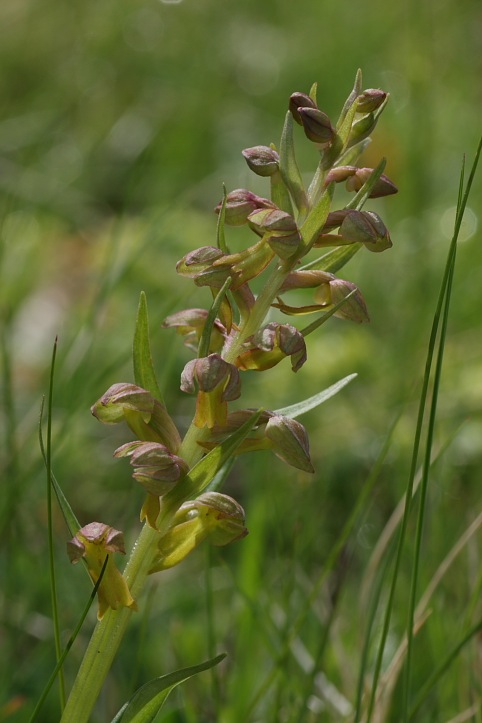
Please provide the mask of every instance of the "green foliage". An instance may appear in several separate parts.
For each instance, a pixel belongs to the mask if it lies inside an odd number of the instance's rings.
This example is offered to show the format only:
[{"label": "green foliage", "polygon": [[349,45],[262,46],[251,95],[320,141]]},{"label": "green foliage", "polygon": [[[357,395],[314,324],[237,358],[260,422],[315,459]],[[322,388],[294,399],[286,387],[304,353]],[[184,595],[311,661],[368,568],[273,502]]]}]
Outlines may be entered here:
[{"label": "green foliage", "polygon": [[111,723],[152,723],[163,706],[168,696],[176,686],[201,672],[211,669],[225,658],[225,655],[220,655],[201,664],[173,672],[153,680],[143,685],[121,709]]}]

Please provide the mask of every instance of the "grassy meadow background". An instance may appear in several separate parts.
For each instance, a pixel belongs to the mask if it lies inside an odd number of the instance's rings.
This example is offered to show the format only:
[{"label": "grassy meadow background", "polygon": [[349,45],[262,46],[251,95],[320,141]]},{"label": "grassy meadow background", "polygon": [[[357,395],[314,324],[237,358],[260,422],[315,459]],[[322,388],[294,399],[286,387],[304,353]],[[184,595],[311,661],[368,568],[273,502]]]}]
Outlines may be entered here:
[{"label": "grassy meadow background", "polygon": [[[212,211],[223,190],[247,186],[265,196],[268,188],[248,171],[240,150],[279,140],[289,94],[318,82],[319,105],[335,120],[360,66],[366,87],[382,87],[392,95],[363,163],[370,166],[387,156],[387,173],[399,187],[399,195],[366,206],[381,213],[391,233],[394,248],[380,255],[361,251],[340,274],[362,288],[371,316],[370,327],[333,320],[308,340],[309,363],[295,376],[286,362],[267,374],[243,376],[243,403],[278,408],[312,395],[353,371],[359,377],[336,397],[305,416],[316,472],[313,476],[290,469],[266,452],[239,460],[225,489],[245,506],[250,536],[226,549],[200,549],[176,569],[153,577],[100,701],[94,723],[108,721],[140,682],[227,650],[228,658],[212,676],[206,672],[174,693],[158,720],[166,723],[276,723],[352,721],[371,602],[379,596],[367,659],[367,676],[372,669],[388,585],[381,575],[392,560],[390,543],[382,548],[383,533],[406,488],[428,337],[451,234],[462,155],[472,160],[481,130],[482,86],[482,7],[478,0],[424,0],[407,2],[310,0],[114,0],[2,0],[0,7],[0,326],[1,330],[0,663],[0,721],[16,723],[27,719],[54,665],[46,526],[46,485],[37,432],[41,398],[46,392],[54,336],[59,335],[53,418],[53,469],[81,523],[100,520],[125,531],[128,543],[136,539],[142,491],[132,482],[127,464],[112,459],[113,450],[129,438],[124,429],[104,427],[91,417],[89,407],[112,383],[132,380],[130,351],[139,291],[148,294],[154,359],[169,408],[184,429],[193,413],[192,399],[178,392],[180,371],[190,355],[174,332],[159,328],[163,318],[177,309],[208,304],[208,294],[175,275],[175,262],[190,249],[214,243],[216,218]],[[482,239],[480,228],[482,177],[479,173],[470,199],[457,259],[426,516],[419,590],[421,595],[446,556],[482,511],[481,480],[482,430]],[[432,671],[481,616],[481,532],[473,534],[442,579],[429,604],[431,614],[416,639],[412,687],[414,699]],[[482,721],[482,651],[480,637],[468,644],[412,720],[419,722]],[[90,592],[85,575],[68,561],[64,545],[69,534],[57,509],[55,517],[61,622],[66,641]],[[400,417],[374,489],[330,575],[318,591],[311,593],[386,439],[389,427]],[[415,524],[412,514],[384,663],[388,667],[405,631]],[[72,681],[96,617],[93,609],[66,662],[67,682]],[[378,709],[379,723],[398,722],[400,683],[393,673],[391,697]],[[318,159],[300,132],[296,139],[304,170],[313,172]],[[58,719],[58,698],[52,691],[39,720],[49,723]]]}]

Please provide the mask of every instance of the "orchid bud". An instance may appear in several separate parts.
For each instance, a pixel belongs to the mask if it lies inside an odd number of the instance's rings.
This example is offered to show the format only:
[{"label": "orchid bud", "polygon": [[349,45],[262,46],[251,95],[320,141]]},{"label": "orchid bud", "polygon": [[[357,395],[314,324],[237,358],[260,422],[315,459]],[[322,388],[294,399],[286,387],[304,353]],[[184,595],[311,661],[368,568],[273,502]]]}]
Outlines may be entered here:
[{"label": "orchid bud", "polygon": [[244,510],[240,504],[230,496],[212,491],[201,494],[197,499],[185,504],[193,509],[196,509],[201,516],[204,516],[204,523],[208,523],[210,529],[209,534],[209,541],[216,546],[223,546],[246,536],[249,533],[245,526],[245,514]]},{"label": "orchid bud", "polygon": [[210,354],[209,356],[193,360],[187,363],[181,375],[181,390],[188,393],[197,393],[197,403],[194,424],[199,427],[205,427],[211,428],[216,424],[224,424],[227,416],[227,402],[239,398],[241,392],[239,372],[235,366],[227,362],[217,354]]},{"label": "orchid bud", "polygon": [[391,247],[392,244],[388,230],[379,216],[375,212],[357,211],[352,210],[344,219],[340,227],[340,235],[344,238],[352,242],[360,242],[364,244],[369,251],[380,252]]},{"label": "orchid bud", "polygon": [[146,390],[133,384],[125,383],[119,383],[111,386],[106,392],[91,408],[92,414],[100,421],[107,424],[113,424],[125,421],[130,428],[141,440],[159,442],[166,445],[172,452],[176,452],[180,447],[181,441],[179,433],[165,406]]},{"label": "orchid bud", "polygon": [[345,181],[356,173],[358,169],[356,166],[336,166],[330,170],[327,174],[325,178],[324,184],[326,187],[329,183],[333,182],[337,183]]},{"label": "orchid bud", "polygon": [[380,89],[371,89],[371,88],[363,91],[358,97],[356,101],[356,111],[359,113],[368,113],[377,110],[384,102],[388,95],[386,92]]},{"label": "orchid bud", "polygon": [[332,125],[328,116],[319,109],[310,107],[299,107],[298,111],[305,134],[309,140],[319,144],[328,144],[332,142],[336,136],[336,132]]},{"label": "orchid bud", "polygon": [[150,573],[168,569],[178,564],[207,538],[216,546],[222,546],[241,538],[245,536],[248,532],[244,525],[245,516],[243,508],[233,499],[225,495],[213,491],[202,495],[196,499],[185,502],[176,513],[174,519],[174,525],[158,542],[158,554],[153,563]]},{"label": "orchid bud", "polygon": [[309,440],[304,426],[296,420],[280,415],[275,415],[269,419],[265,431],[266,437],[272,442],[273,450],[278,457],[290,465],[307,472],[314,472],[309,453]]},{"label": "orchid bud", "polygon": [[262,232],[269,231],[274,231],[291,232],[297,230],[296,222],[293,216],[277,208],[261,209],[255,211],[248,216],[248,221],[251,226],[258,229]]},{"label": "orchid bud", "polygon": [[279,155],[275,150],[267,146],[256,146],[242,151],[242,154],[251,170],[258,175],[264,177],[272,176],[274,174],[279,170]]},{"label": "orchid bud", "polygon": [[289,105],[289,109],[293,116],[293,118],[299,125],[303,125],[302,120],[298,111],[300,107],[305,108],[312,108],[316,109],[317,105],[310,96],[304,93],[298,92],[294,92],[290,97]]},{"label": "orchid bud", "polygon": [[114,457],[118,458],[125,457],[130,457],[130,462],[134,469],[133,477],[151,494],[158,496],[162,496],[172,489],[176,482],[188,472],[189,468],[186,462],[181,458],[171,453],[164,445],[154,442],[135,441],[124,444],[115,451]]},{"label": "orchid bud", "polygon": [[334,278],[333,274],[317,269],[308,269],[302,270],[294,271],[287,275],[280,289],[280,293],[295,289],[316,287],[324,283],[330,283]]},{"label": "orchid bud", "polygon": [[263,371],[273,367],[289,355],[293,371],[298,371],[307,359],[306,346],[303,336],[299,330],[288,324],[280,324],[276,322],[270,322],[249,340],[250,349],[240,354],[236,361],[237,366],[243,370]]},{"label": "orchid bud", "polygon": [[102,523],[94,522],[82,527],[67,544],[67,551],[71,562],[75,564],[84,557],[88,571],[95,585],[99,578],[107,556],[109,555],[97,593],[98,597],[98,620],[102,618],[107,609],[111,608],[116,610],[122,607],[127,607],[136,610],[137,605],[129,590],[126,580],[114,564],[112,553],[119,552],[125,554],[124,542],[122,532]]},{"label": "orchid bud", "polygon": [[185,255],[176,265],[176,272],[191,279],[201,272],[210,267],[214,261],[224,256],[224,253],[218,247],[206,246],[194,250]]},{"label": "orchid bud", "polygon": [[92,414],[100,421],[106,424],[114,424],[124,421],[125,410],[130,410],[138,413],[144,422],[148,423],[152,415],[154,407],[154,399],[149,392],[133,384],[127,383],[118,383],[111,386],[91,408]]},{"label": "orchid bud", "polygon": [[[370,177],[373,171],[371,168],[356,168],[355,173],[347,177],[346,187],[348,191],[354,191],[358,192]],[[376,182],[369,195],[370,198],[376,198],[394,194],[398,192],[397,188],[393,183],[386,175],[382,174]]]},{"label": "orchid bud", "polygon": [[345,280],[335,278],[329,285],[332,305],[336,305],[350,294],[352,295],[340,306],[340,308],[333,314],[339,318],[354,321],[358,323],[364,323],[369,322],[369,317],[366,305],[363,297],[360,291],[355,284]]},{"label": "orchid bud", "polygon": [[[253,193],[245,189],[236,189],[228,194],[226,198],[225,211],[225,221],[227,225],[237,226],[245,224],[250,213],[260,208],[271,208],[275,206],[270,200],[260,197]],[[219,214],[222,207],[222,201],[215,207],[215,212]]]},{"label": "orchid bud", "polygon": [[255,230],[258,229],[263,234],[263,240],[267,242],[272,250],[282,259],[288,259],[294,256],[299,249],[301,242],[301,237],[297,225],[293,216],[279,209],[264,209],[253,212],[248,218],[248,222]]}]

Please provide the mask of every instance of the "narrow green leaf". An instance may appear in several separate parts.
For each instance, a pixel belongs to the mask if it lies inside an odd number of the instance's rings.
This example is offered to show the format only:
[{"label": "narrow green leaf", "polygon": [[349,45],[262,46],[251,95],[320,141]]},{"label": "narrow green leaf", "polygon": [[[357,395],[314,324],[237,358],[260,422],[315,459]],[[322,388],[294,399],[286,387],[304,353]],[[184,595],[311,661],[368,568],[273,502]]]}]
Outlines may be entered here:
[{"label": "narrow green leaf", "polygon": [[309,96],[313,101],[316,105],[317,103],[317,89],[318,85],[317,82],[314,82],[311,87],[309,94]]},{"label": "narrow green leaf", "polygon": [[283,179],[281,172],[279,170],[270,177],[270,191],[271,199],[276,206],[290,215],[294,216],[294,212],[289,191]]},{"label": "narrow green leaf", "polygon": [[300,270],[316,269],[325,271],[329,273],[335,273],[345,265],[362,248],[363,244],[359,243],[337,247],[320,257],[301,267]]},{"label": "narrow green leaf", "polygon": [[315,395],[293,405],[275,410],[275,414],[282,415],[291,418],[295,418],[315,408],[335,395],[355,378],[357,377],[357,373],[353,373],[340,380],[331,386]]},{"label": "narrow green leaf", "polygon": [[329,318],[337,312],[355,293],[357,289],[353,289],[348,295],[343,298],[336,304],[310,324],[302,329],[301,328],[301,332],[305,338],[323,324],[327,322]]},{"label": "narrow green leaf", "polygon": [[[55,649],[57,662],[61,656],[61,643],[59,609],[58,601],[53,538],[52,501],[52,487],[51,483],[52,471],[52,454],[51,450],[52,436],[52,425],[53,391],[55,371],[55,365],[58,340],[56,336],[54,343],[51,360],[47,411],[47,438],[45,452],[45,459],[47,479],[47,507],[48,547],[51,597]],[[64,710],[66,699],[64,674],[62,670],[60,670],[59,681],[59,689],[60,709]]]},{"label": "narrow green leaf", "polygon": [[300,213],[306,213],[308,209],[308,202],[301,175],[297,164],[294,150],[293,133],[293,119],[292,115],[289,111],[286,116],[285,122],[282,133],[280,145],[280,171],[284,182],[288,188]]},{"label": "narrow green leaf", "polygon": [[74,513],[58,482],[53,474],[51,476],[51,482],[55,492],[59,506],[61,510],[70,533],[73,537],[77,533],[81,526]]},{"label": "narrow green leaf", "polygon": [[356,113],[356,98],[349,108],[340,126],[337,130],[337,134],[340,139],[342,144],[341,153],[345,150],[347,145],[354,118]]},{"label": "narrow green leaf", "polygon": [[223,183],[223,198],[217,224],[217,246],[225,253],[229,253],[225,238],[225,214],[227,197],[226,188]]},{"label": "narrow green leaf", "polygon": [[341,125],[348,111],[352,105],[355,99],[361,94],[362,88],[362,70],[358,68],[355,79],[354,86],[350,94],[346,100],[339,118],[337,123],[337,127]]},{"label": "narrow green leaf", "polygon": [[402,718],[404,723],[408,723],[409,717],[410,692],[414,650],[413,634],[418,581],[420,573],[423,534],[428,486],[437,411],[438,394],[440,385],[450,306],[453,279],[456,260],[457,244],[460,228],[472,181],[476,169],[482,143],[481,139],[468,183],[464,194],[464,183],[465,159],[463,159],[460,177],[456,219],[442,286],[435,316],[431,338],[431,355],[435,354],[435,344],[437,329],[440,324],[440,331],[437,349],[431,402],[429,406],[429,414],[423,464],[422,478],[420,488],[420,498],[415,539],[414,561],[412,571],[408,611],[407,634],[407,649],[402,692]]},{"label": "narrow green leaf", "polygon": [[222,287],[217,294],[209,311],[199,343],[198,350],[198,357],[206,357],[209,353],[209,348],[213,327],[221,305],[227,291],[230,287],[232,283],[232,278],[228,277]]},{"label": "narrow green leaf", "polygon": [[346,150],[338,160],[335,166],[357,165],[358,160],[363,153],[371,143],[371,138],[366,138],[357,143]]},{"label": "narrow green leaf", "polygon": [[201,672],[208,670],[219,664],[227,655],[222,653],[216,657],[198,665],[179,670],[152,680],[140,687],[128,702],[119,711],[111,723],[152,723],[161,709],[170,692],[178,685]]},{"label": "narrow green leaf", "polygon": [[151,355],[150,341],[149,336],[148,313],[146,296],[144,292],[141,292],[140,297],[133,344],[133,362],[135,383],[139,386],[147,390],[158,400],[163,403],[162,393],[158,384]]},{"label": "narrow green leaf", "polygon": [[309,250],[324,226],[329,212],[334,191],[334,183],[331,183],[325,190],[316,204],[311,210],[300,229],[301,236],[302,236],[305,253]]},{"label": "narrow green leaf", "polygon": [[[56,495],[58,503],[63,514],[67,526],[71,535],[74,536],[81,526],[76,517],[60,486],[51,470],[50,471],[50,477],[51,483]],[[43,410],[44,406],[44,400],[42,400],[39,418],[39,426],[38,430],[39,436],[39,444],[43,460],[47,470],[49,469],[46,451],[43,438],[42,427]]]}]

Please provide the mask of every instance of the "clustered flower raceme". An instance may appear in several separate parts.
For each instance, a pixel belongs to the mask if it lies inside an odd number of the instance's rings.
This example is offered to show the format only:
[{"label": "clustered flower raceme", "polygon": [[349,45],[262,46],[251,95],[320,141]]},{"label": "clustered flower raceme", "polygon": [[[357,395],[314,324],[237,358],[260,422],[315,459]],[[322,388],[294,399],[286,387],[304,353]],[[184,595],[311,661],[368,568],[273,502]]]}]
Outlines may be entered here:
[{"label": "clustered flower raceme", "polygon": [[[197,357],[187,363],[181,375],[181,391],[196,395],[196,408],[190,433],[196,429],[198,449],[207,455],[239,432],[256,410],[229,410],[229,404],[240,398],[242,373],[250,371],[266,371],[289,356],[293,372],[297,372],[307,360],[305,337],[332,315],[361,324],[369,320],[365,301],[356,284],[333,275],[361,248],[378,253],[392,246],[389,232],[377,212],[361,210],[366,198],[380,198],[398,191],[382,170],[356,166],[389,96],[380,89],[362,90],[360,73],[335,125],[317,105],[315,85],[309,94],[293,92],[279,150],[274,146],[255,146],[242,151],[249,168],[258,176],[269,179],[271,199],[242,188],[229,192],[214,210],[219,215],[217,245],[203,246],[188,253],[177,263],[177,272],[201,287],[208,287],[214,300],[212,309],[193,308],[177,312],[164,319],[163,328],[174,328]],[[116,450],[115,457],[129,457],[135,479],[147,493],[140,515],[153,529],[159,529],[164,500],[171,500],[176,490],[188,490],[178,495],[167,526],[162,518],[158,548],[151,572],[167,569],[178,563],[205,538],[220,546],[247,535],[242,507],[230,497],[213,491],[193,495],[189,461],[183,458],[183,441],[163,403],[147,390],[129,383],[113,385],[92,408],[93,414],[104,423],[125,422],[137,438]],[[232,453],[271,450],[286,463],[306,472],[313,472],[307,432],[299,421],[264,410]],[[293,152],[293,119],[319,152],[320,160],[310,188],[305,189]],[[225,227],[247,226],[254,235],[252,245],[231,252],[224,238]],[[265,319],[269,307],[292,317],[318,313],[317,320],[301,331],[289,323]],[[342,183],[357,196],[343,208],[331,210],[336,185]],[[311,289],[311,299],[295,306],[284,298],[294,292],[301,295]],[[265,273],[270,280],[257,297],[249,284]],[[91,545],[88,525],[71,547]],[[302,265],[302,259],[314,249],[323,249],[326,254]],[[104,594],[102,610],[117,603],[110,604]],[[135,604],[126,597],[124,604]]]}]

